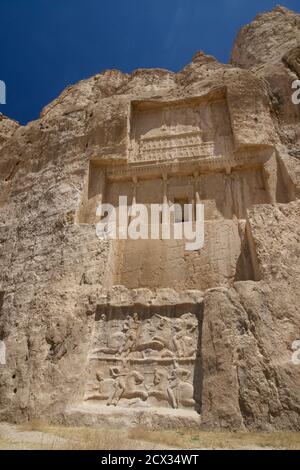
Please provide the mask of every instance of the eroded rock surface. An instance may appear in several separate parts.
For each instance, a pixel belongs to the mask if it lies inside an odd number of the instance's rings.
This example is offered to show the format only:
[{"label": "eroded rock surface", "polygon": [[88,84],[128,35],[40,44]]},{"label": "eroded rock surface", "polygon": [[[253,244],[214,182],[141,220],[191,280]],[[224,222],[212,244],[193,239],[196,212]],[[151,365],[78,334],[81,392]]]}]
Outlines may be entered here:
[{"label": "eroded rock surface", "polygon": [[[130,423],[133,408],[136,417],[141,412],[147,425],[152,426],[151,415],[156,416],[155,426],[168,422],[198,425],[210,429],[300,429],[299,366],[292,361],[294,341],[300,340],[299,258],[300,106],[292,103],[292,82],[299,78],[300,15],[278,6],[272,12],[260,15],[238,34],[229,66],[200,51],[180,73],[140,69],[128,75],[112,69],[70,87],[44,109],[38,120],[23,126],[0,116],[0,338],[6,348],[6,365],[0,365],[0,420],[20,421],[37,416],[59,420],[93,422],[93,408],[101,423],[101,407],[106,422],[112,406],[114,419]],[[96,209],[100,201],[118,205],[118,195],[127,195],[128,203],[203,202],[205,214],[205,242],[202,250],[187,251],[181,240],[100,240],[96,233]],[[82,414],[86,402],[91,402],[88,418]],[[66,413],[66,409],[74,409],[73,417]]]}]

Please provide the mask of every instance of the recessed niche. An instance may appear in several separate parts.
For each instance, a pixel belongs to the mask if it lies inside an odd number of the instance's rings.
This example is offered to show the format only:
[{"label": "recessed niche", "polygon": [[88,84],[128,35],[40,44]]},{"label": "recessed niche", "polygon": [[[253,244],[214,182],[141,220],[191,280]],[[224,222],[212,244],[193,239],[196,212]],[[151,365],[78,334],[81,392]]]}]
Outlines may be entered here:
[{"label": "recessed niche", "polygon": [[202,304],[183,304],[160,306],[137,305],[118,307],[108,305],[99,307],[96,314],[88,365],[88,375],[84,397],[86,401],[96,401],[101,405],[116,407],[152,407],[195,410],[200,412],[201,402],[201,347],[202,323]]}]

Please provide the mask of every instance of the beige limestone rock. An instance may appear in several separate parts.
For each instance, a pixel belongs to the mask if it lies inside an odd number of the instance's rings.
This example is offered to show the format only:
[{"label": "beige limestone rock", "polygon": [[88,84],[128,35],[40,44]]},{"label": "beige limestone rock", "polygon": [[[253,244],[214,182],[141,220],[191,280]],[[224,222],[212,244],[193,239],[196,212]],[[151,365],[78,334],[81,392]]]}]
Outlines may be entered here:
[{"label": "beige limestone rock", "polygon": [[269,102],[273,111],[275,125],[282,142],[288,147],[290,156],[295,160],[293,165],[298,165],[297,156],[299,160],[300,130],[299,122],[300,116],[300,108],[292,103],[291,97],[292,93],[292,82],[300,78],[299,62],[300,58],[300,15],[279,5],[268,13],[258,15],[252,23],[242,28],[238,35],[232,52],[231,63],[235,66],[250,70],[268,83],[269,91]]},{"label": "beige limestone rock", "polygon": [[[239,33],[233,49],[231,64],[225,65],[201,52],[180,72],[140,69],[130,74],[114,71],[106,71],[70,87],[42,111],[40,119],[23,126],[0,116],[0,339],[6,345],[6,365],[0,365],[0,419],[19,422],[34,417],[85,424],[98,423],[142,424],[153,428],[177,426],[200,426],[210,429],[300,429],[299,366],[293,363],[293,343],[300,338],[299,257],[300,107],[291,103],[291,84],[299,75],[298,63],[300,15],[278,6],[271,12],[259,16]],[[100,201],[116,203],[119,193],[146,204],[200,199],[205,209],[205,242],[203,250],[187,252],[178,240],[101,241],[96,234],[96,208]],[[181,339],[188,337],[195,354],[185,351]],[[189,324],[189,315],[197,315],[197,330]],[[121,337],[119,349],[105,341]],[[151,339],[147,342],[139,338],[147,333]],[[110,397],[116,406],[105,406]]]}]

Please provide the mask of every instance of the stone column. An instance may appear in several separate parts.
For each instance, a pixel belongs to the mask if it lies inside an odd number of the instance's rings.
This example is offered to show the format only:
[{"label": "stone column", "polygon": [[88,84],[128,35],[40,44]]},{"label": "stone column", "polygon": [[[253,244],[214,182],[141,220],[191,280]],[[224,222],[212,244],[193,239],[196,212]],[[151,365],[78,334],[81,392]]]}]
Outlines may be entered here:
[{"label": "stone column", "polygon": [[136,195],[138,183],[138,179],[135,175],[132,179],[133,183],[132,184],[133,193],[132,200],[132,205],[135,205],[136,203]]},{"label": "stone column", "polygon": [[197,213],[197,204],[200,204],[201,200],[200,199],[199,191],[198,190],[199,174],[200,173],[196,172],[194,174],[194,205],[195,203],[194,216],[194,217],[196,221]]},{"label": "stone column", "polygon": [[164,174],[163,175],[163,214],[164,216],[164,211],[166,211],[165,207],[169,205],[168,197],[167,192],[168,194],[168,177],[166,173]]},{"label": "stone column", "polygon": [[104,202],[105,182],[106,184],[105,172],[103,171],[101,171],[99,178],[99,190],[98,203],[101,204]]},{"label": "stone column", "polygon": [[[136,197],[137,190],[138,184],[138,178],[135,176],[133,176],[132,179],[132,200],[131,207],[132,207],[137,204]],[[132,220],[132,214],[130,209],[130,215],[129,220]]]},{"label": "stone column", "polygon": [[168,190],[168,177],[167,173],[163,173],[163,199],[162,220],[162,235],[167,237],[170,238],[170,222],[169,211]]}]

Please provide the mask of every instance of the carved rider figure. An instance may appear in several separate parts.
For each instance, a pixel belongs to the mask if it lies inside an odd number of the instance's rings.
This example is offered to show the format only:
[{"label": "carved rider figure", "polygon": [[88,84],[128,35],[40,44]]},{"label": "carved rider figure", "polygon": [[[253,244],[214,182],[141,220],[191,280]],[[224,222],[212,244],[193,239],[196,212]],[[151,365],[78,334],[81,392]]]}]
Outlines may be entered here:
[{"label": "carved rider figure", "polygon": [[125,367],[121,372],[118,367],[113,367],[109,370],[111,375],[115,380],[114,386],[113,388],[113,392],[107,403],[107,406],[113,405],[116,406],[121,398],[131,399],[136,398],[142,399],[144,402],[148,397],[148,393],[145,388],[143,375],[139,372],[135,370],[129,370]]}]

